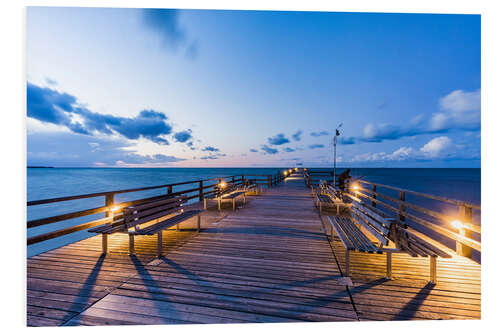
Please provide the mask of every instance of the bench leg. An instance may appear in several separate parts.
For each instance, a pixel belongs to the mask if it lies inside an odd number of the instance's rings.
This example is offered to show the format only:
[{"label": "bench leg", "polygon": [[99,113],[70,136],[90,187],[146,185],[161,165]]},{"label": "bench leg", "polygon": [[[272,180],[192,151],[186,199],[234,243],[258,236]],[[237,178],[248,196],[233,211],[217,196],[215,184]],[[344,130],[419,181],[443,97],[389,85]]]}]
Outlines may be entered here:
[{"label": "bench leg", "polygon": [[336,206],[337,210],[337,215],[341,214],[340,213],[340,207],[338,203],[336,204],[337,208]]},{"label": "bench leg", "polygon": [[129,254],[133,255],[134,254],[135,254],[134,237],[134,235],[133,234],[129,234]]},{"label": "bench leg", "polygon": [[332,225],[330,227],[330,239],[333,243],[333,239],[334,229]]},{"label": "bench leg", "polygon": [[392,280],[392,253],[388,252],[386,254],[386,279],[391,280]]},{"label": "bench leg", "polygon": [[235,201],[237,200],[233,199],[232,198],[233,211],[235,211]]},{"label": "bench leg", "polygon": [[350,255],[349,250],[346,250],[346,277],[350,277],[351,273],[350,270],[351,272],[350,265]]},{"label": "bench leg", "polygon": [[221,211],[221,200],[218,200],[218,210]]},{"label": "bench leg", "polygon": [[435,256],[430,256],[430,283],[435,284],[437,283],[437,257]]},{"label": "bench leg", "polygon": [[320,215],[322,212],[322,204],[323,203],[319,202],[319,209]]},{"label": "bench leg", "polygon": [[200,232],[201,222],[201,217],[199,214],[197,217],[197,232]]},{"label": "bench leg", "polygon": [[243,201],[245,205],[246,203],[246,194],[243,195]]},{"label": "bench leg", "polygon": [[177,223],[176,226],[176,231],[179,232],[180,230],[180,223]]},{"label": "bench leg", "polygon": [[204,199],[204,210],[208,209],[207,208],[207,201],[208,200]]},{"label": "bench leg", "polygon": [[102,253],[105,254],[107,253],[108,247],[108,235],[103,233],[102,236]]},{"label": "bench leg", "polygon": [[159,231],[157,235],[158,239],[158,243],[157,256],[160,257],[161,257],[162,253],[162,231]]}]

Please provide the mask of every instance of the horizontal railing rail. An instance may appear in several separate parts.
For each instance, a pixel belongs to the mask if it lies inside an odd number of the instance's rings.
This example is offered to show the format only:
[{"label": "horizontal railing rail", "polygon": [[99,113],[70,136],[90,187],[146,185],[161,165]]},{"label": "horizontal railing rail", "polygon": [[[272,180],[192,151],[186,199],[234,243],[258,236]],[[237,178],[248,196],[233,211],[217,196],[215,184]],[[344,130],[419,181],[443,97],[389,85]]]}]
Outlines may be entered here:
[{"label": "horizontal railing rail", "polygon": [[[365,202],[374,207],[384,208],[386,211],[394,213],[397,218],[400,222],[411,221],[432,231],[440,235],[455,241],[455,249],[458,255],[466,257],[472,258],[472,249],[481,252],[481,242],[473,238],[473,233],[481,235],[481,226],[477,224],[473,223],[473,213],[480,214],[481,206],[476,204],[459,200],[442,197],[430,194],[423,193],[388,185],[376,183],[364,180],[355,180],[347,188],[346,194],[354,200]],[[447,213],[426,207],[416,203],[408,202],[408,195],[429,200],[433,203],[431,206],[436,206],[438,201],[440,206],[444,203],[452,208],[456,209],[455,213]],[[381,188],[389,190],[384,193],[379,192]],[[443,243],[434,237],[430,237],[439,242]]]},{"label": "horizontal railing rail", "polygon": [[[105,202],[102,206],[75,211],[48,217],[39,218],[27,221],[27,228],[29,229],[82,217],[103,213],[105,213],[105,217],[33,236],[27,239],[27,244],[30,245],[45,241],[104,224],[109,223],[120,218],[124,207],[135,205],[166,196],[173,196],[186,195],[188,200],[197,199],[201,202],[205,196],[211,195],[216,192],[215,187],[223,181],[229,183],[237,185],[241,185],[247,180],[251,180],[260,186],[266,186],[269,188],[282,182],[290,173],[291,169],[286,169],[286,174],[282,169],[278,169],[276,174],[255,174],[233,175],[181,182],[137,188],[93,193],[68,196],[37,200],[27,201],[28,207],[52,204],[60,202],[66,202],[74,200],[103,197]],[[158,189],[165,189],[165,193],[161,195],[157,195],[119,203],[115,203],[115,195],[129,193],[156,190]],[[174,191],[175,187],[190,185],[197,185],[190,188]]]}]

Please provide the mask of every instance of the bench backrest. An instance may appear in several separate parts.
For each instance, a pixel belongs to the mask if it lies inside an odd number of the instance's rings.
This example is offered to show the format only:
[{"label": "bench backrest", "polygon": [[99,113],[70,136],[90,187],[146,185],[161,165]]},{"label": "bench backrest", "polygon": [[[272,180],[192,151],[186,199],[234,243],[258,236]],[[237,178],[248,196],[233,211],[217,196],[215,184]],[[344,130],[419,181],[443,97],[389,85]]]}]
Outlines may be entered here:
[{"label": "bench backrest", "polygon": [[408,252],[411,256],[438,256],[447,258],[451,255],[431,244],[423,238],[415,231],[408,227],[406,223],[392,217],[375,207],[359,202],[353,201],[351,208],[354,218],[369,232],[378,239],[381,245],[388,245],[389,240],[393,242],[398,249]]},{"label": "bench backrest", "polygon": [[381,245],[387,245],[390,239],[391,240],[390,234],[391,236],[391,226],[393,223],[397,223],[397,220],[389,216],[375,207],[371,207],[361,202],[352,201],[351,209],[353,217],[369,232],[378,239]]},{"label": "bench backrest", "polygon": [[127,228],[136,227],[141,224],[168,215],[182,212],[182,206],[187,200],[187,196],[178,196],[174,197],[166,196],[165,197],[151,201],[138,205],[127,207],[123,210],[125,224]]}]

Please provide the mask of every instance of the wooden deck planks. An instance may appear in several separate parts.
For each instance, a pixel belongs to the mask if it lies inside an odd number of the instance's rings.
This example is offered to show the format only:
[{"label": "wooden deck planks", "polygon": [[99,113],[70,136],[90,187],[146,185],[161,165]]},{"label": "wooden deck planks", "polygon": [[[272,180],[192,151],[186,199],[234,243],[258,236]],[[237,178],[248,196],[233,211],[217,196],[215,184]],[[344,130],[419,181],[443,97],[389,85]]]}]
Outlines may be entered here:
[{"label": "wooden deck planks", "polygon": [[311,193],[299,176],[291,176],[285,183],[258,196],[249,197],[245,205],[239,204],[235,212],[225,208],[221,213],[211,208],[202,215],[202,233],[194,233],[195,219],[180,226],[183,232],[165,231],[163,239],[164,256],[156,259],[157,237],[136,236],[136,256],[128,256],[128,239],[126,235],[112,235],[108,240],[111,253],[101,256],[101,240],[98,235],[27,259],[28,297],[27,320],[29,326],[219,323],[422,319],[463,319],[480,318],[480,266],[462,258],[454,258],[449,262],[438,261],[438,285],[433,287],[426,285],[428,261],[401,255],[394,255],[393,269],[396,280],[385,282],[385,257],[375,255],[365,256],[356,254],[352,256],[353,287],[346,287],[341,279],[345,252],[338,240],[329,243],[325,235],[321,219],[316,211]]}]

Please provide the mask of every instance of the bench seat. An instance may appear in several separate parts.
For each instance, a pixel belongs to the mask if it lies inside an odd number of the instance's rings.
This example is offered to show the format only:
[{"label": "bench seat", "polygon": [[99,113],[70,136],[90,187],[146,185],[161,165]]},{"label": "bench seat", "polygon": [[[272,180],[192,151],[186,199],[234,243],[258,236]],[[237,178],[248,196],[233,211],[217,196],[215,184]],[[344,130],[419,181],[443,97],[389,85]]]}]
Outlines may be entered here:
[{"label": "bench seat", "polygon": [[246,203],[246,191],[238,188],[233,185],[229,186],[222,191],[216,188],[216,194],[208,197],[204,197],[204,209],[207,210],[207,201],[217,201],[218,206],[218,210],[221,211],[222,207],[222,203],[227,201],[232,202],[233,211],[235,211],[236,205],[236,199],[241,196],[243,197],[243,202]]},{"label": "bench seat", "polygon": [[[89,232],[102,234],[102,252],[107,253],[107,241],[108,235],[115,233],[127,233],[129,236],[129,254],[135,254],[134,243],[134,236],[139,235],[152,235],[157,234],[158,238],[158,256],[162,256],[162,232],[167,229],[175,225],[177,226],[177,231],[179,231],[179,224],[193,217],[197,217],[197,231],[200,232],[202,210],[195,210],[183,211],[183,203],[187,202],[187,196],[173,197],[167,195],[163,197],[137,205],[123,208],[123,213],[121,217],[110,223],[93,228],[88,230]],[[150,224],[145,227],[141,229],[142,224]],[[162,217],[167,219],[159,221]]]},{"label": "bench seat", "polygon": [[[153,235],[157,233],[162,230],[167,229],[191,218],[197,216],[203,212],[202,210],[189,210],[174,216],[168,219],[143,228],[136,231],[129,232],[138,235]],[[197,226],[199,232],[200,227],[199,222]]]},{"label": "bench seat", "polygon": [[[430,257],[430,269],[429,280],[432,284],[437,282],[436,274],[437,270],[437,257],[450,258],[451,255],[425,240],[420,235],[417,231],[412,229],[403,222],[389,216],[382,211],[374,207],[369,206],[360,201],[353,201],[351,207],[351,217],[335,216],[328,216],[328,220],[331,228],[330,235],[333,240],[333,230],[336,233],[346,250],[346,275],[350,277],[350,252],[378,253],[379,254],[386,253],[386,277],[392,280],[392,253],[403,252],[415,257]],[[371,241],[368,237],[369,234],[375,240]],[[393,243],[393,247],[386,247]]]},{"label": "bench seat", "polygon": [[333,187],[327,184],[326,182],[322,181],[319,186],[313,189],[313,194],[315,197],[316,206],[319,208],[320,215],[323,211],[323,208],[335,208],[338,216],[341,208],[349,208],[350,203],[343,200],[333,188]]}]

